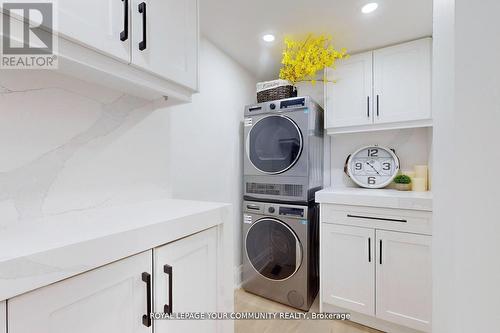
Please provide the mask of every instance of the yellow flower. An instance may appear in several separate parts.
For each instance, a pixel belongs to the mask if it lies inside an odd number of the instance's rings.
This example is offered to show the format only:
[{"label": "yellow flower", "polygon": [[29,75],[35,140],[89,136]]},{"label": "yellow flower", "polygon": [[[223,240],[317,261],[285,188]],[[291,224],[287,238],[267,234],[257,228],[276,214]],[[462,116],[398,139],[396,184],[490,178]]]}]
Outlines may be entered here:
[{"label": "yellow flower", "polygon": [[283,52],[282,62],[282,67],[280,70],[280,78],[287,80],[294,84],[300,81],[309,81],[314,85],[316,82],[316,74],[328,67],[334,67],[336,60],[348,57],[346,49],[342,48],[339,52],[331,44],[332,36],[322,35],[316,37],[310,34],[304,41],[296,41],[286,37],[284,43],[286,48]]}]

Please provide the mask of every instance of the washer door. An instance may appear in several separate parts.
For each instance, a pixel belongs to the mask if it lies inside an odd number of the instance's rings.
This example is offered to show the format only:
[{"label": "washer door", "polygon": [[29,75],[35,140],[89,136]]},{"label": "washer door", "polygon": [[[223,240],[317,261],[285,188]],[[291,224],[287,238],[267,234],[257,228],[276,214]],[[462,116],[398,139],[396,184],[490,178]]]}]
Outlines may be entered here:
[{"label": "washer door", "polygon": [[247,139],[247,155],[252,164],[260,171],[267,174],[277,174],[285,172],[293,166],[298,160],[303,148],[303,139],[300,130],[294,121],[285,116],[277,115],[272,115],[261,119],[252,126]]},{"label": "washer door", "polygon": [[262,218],[254,223],[248,231],[245,239],[246,253],[250,263],[257,272],[266,278],[277,281],[288,279],[296,273],[302,262],[302,248],[298,238],[291,228],[284,223],[276,219],[270,218]]}]

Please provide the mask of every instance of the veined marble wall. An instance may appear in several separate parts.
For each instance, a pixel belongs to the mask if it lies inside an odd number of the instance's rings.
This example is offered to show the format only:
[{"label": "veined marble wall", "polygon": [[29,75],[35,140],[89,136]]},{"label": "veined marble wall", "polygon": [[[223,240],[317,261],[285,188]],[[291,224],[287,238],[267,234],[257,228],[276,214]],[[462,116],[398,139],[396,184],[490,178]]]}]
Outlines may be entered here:
[{"label": "veined marble wall", "polygon": [[29,71],[11,70],[0,72],[0,226],[53,214],[136,200],[145,200],[170,194],[168,175],[168,115],[162,110],[154,111],[155,107],[151,102],[61,75],[51,71]]}]

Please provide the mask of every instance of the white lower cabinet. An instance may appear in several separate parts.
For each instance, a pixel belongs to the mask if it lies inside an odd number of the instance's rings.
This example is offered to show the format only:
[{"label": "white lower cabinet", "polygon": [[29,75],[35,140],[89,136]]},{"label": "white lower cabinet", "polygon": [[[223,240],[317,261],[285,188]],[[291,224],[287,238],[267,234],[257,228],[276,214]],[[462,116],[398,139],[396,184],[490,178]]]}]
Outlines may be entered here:
[{"label": "white lower cabinet", "polygon": [[376,272],[376,286],[377,294],[376,301],[377,317],[386,320],[427,332],[431,330],[432,296],[431,263],[431,236],[377,230],[377,254],[378,260]]},{"label": "white lower cabinet", "polygon": [[[154,250],[155,276],[155,297],[154,308],[156,312],[171,312],[175,313],[186,312],[216,312],[217,305],[217,228],[212,228]],[[195,332],[213,333],[217,331],[216,321],[190,320],[160,320],[155,322],[155,333],[184,332]]]},{"label": "white lower cabinet", "polygon": [[5,301],[1,302],[0,303],[0,333],[6,333],[7,329],[6,307],[6,305]]},{"label": "white lower cabinet", "polygon": [[374,267],[375,259],[374,253],[375,231],[365,228],[328,224],[323,224],[322,239],[322,254],[331,264],[324,265],[324,275],[326,279],[323,284],[323,300],[327,302],[365,314],[375,316],[375,271]]},{"label": "white lower cabinet", "polygon": [[[420,331],[431,332],[432,296],[431,248],[432,236],[414,233],[409,228],[422,229],[419,225],[403,226],[410,223],[409,212],[394,210],[389,214],[381,208],[379,213],[372,208],[368,209],[357,208],[356,216],[367,215],[362,219],[338,219],[339,224],[332,223],[332,216],[341,216],[346,213],[344,206],[332,206],[326,207],[322,205],[321,256],[321,292],[323,304],[346,309],[369,317],[360,317],[361,323],[390,332],[399,332],[401,326]],[[387,328],[387,323],[396,327],[391,330]],[[428,219],[426,213],[422,213],[422,220]],[[351,223],[350,226],[339,223]],[[361,223],[365,226],[356,226]],[[370,227],[369,222],[375,225]],[[377,327],[377,319],[380,325]]]},{"label": "white lower cabinet", "polygon": [[147,326],[143,316],[148,313],[148,302],[152,296],[152,254],[150,250],[57,283],[8,300],[8,333],[90,333],[152,333],[152,325]]}]

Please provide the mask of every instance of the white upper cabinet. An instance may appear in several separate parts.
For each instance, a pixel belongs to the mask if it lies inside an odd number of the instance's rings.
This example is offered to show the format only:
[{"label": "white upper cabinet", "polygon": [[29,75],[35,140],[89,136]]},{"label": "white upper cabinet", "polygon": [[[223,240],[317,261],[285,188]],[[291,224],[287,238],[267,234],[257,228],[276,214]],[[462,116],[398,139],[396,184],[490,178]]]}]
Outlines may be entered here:
[{"label": "white upper cabinet", "polygon": [[356,125],[367,125],[372,123],[373,115],[372,84],[372,52],[354,55],[340,62],[335,69],[327,69],[327,76],[330,82],[326,83],[326,109],[330,111],[326,115],[326,124],[327,128],[342,127]]},{"label": "white upper cabinet", "polygon": [[323,301],[347,309],[373,316],[375,312],[375,254],[374,250],[375,238],[375,231],[371,229],[329,224],[322,224],[322,254],[323,258],[322,285]]},{"label": "white upper cabinet", "polygon": [[431,115],[431,39],[428,38],[374,51],[373,56],[374,80],[375,116],[375,123],[385,123],[429,119]]},{"label": "white upper cabinet", "polygon": [[83,1],[65,0],[61,0],[57,2],[58,14],[58,31],[61,36],[83,45],[112,56],[126,62],[130,62],[130,27],[131,27],[129,3],[133,0],[87,0]]},{"label": "white upper cabinet", "polygon": [[[185,312],[217,312],[217,228],[212,228],[169,244],[154,250],[155,274],[155,298],[154,311],[159,312],[172,313]],[[193,332],[216,333],[218,324],[214,321],[202,320],[161,320],[155,322],[155,333],[184,332]]]},{"label": "white upper cabinet", "polygon": [[356,55],[339,62],[336,69],[328,69],[326,73],[329,81],[335,81],[326,84],[325,93],[326,119],[325,126],[329,134],[376,130],[431,126],[431,46],[432,42],[431,38],[423,39]]},{"label": "white upper cabinet", "polygon": [[431,236],[377,230],[377,256],[378,260],[376,272],[376,301],[377,317],[392,322],[426,332],[431,332],[432,294],[431,251]]},{"label": "white upper cabinet", "polygon": [[198,79],[198,0],[131,0],[132,4],[132,18],[134,25],[132,36],[132,64],[162,77],[197,91]]},{"label": "white upper cabinet", "polygon": [[152,333],[152,325],[143,317],[151,311],[152,289],[152,251],[142,253],[65,280],[8,300],[8,333],[15,333],[122,333]]}]

